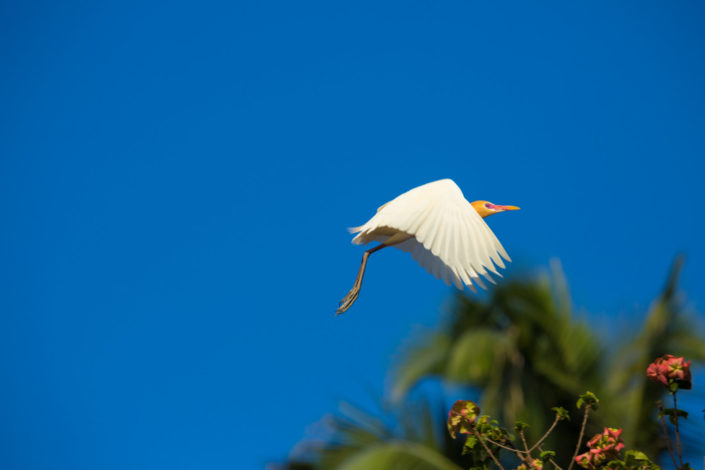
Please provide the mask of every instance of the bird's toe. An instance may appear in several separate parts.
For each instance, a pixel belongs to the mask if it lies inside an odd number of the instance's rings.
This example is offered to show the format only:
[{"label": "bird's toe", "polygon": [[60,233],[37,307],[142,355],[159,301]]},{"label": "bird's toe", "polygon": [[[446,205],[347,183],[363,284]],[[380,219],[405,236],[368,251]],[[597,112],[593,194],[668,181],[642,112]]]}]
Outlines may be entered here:
[{"label": "bird's toe", "polygon": [[337,311],[336,315],[343,313],[350,308],[357,298],[359,294],[359,288],[355,287],[339,302],[339,307]]}]

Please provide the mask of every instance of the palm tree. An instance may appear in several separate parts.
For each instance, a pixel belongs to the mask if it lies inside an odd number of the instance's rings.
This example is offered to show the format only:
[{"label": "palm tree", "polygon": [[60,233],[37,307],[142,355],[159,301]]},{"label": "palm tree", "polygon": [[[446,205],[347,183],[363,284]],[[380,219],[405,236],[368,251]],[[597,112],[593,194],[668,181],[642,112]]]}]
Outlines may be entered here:
[{"label": "palm tree", "polygon": [[[573,315],[567,284],[557,261],[550,276],[509,281],[499,285],[485,302],[461,296],[453,313],[440,330],[424,339],[404,356],[393,372],[392,398],[400,399],[421,379],[434,375],[450,383],[466,385],[482,390],[480,405],[483,413],[498,417],[503,422],[510,425],[518,419],[530,423],[529,437],[537,440],[553,419],[552,407],[561,406],[572,411],[578,395],[588,389],[598,394],[602,393],[601,368],[603,353],[599,339],[586,324]],[[577,440],[580,422],[577,418],[564,426],[548,447],[568,450]]]},{"label": "palm tree", "polygon": [[[695,327],[676,292],[678,275],[683,261],[679,259],[674,264],[663,292],[653,303],[641,329],[621,347],[611,348],[581,320],[574,315],[566,282],[558,263],[553,263],[551,275],[505,282],[492,291],[485,302],[459,296],[452,313],[437,331],[428,334],[406,351],[392,372],[391,400],[397,405],[390,419],[381,420],[357,411],[329,419],[328,439],[308,449],[301,464],[289,463],[289,469],[391,469],[395,468],[444,469],[470,468],[472,462],[462,456],[457,442],[450,441],[443,429],[447,414],[443,407],[432,407],[427,400],[411,410],[406,397],[421,380],[435,376],[446,382],[481,390],[481,412],[497,417],[509,427],[516,419],[530,423],[529,437],[535,439],[543,432],[553,417],[550,409],[556,405],[575,411],[575,397],[587,389],[601,397],[601,408],[591,419],[593,431],[604,425],[624,427],[627,444],[646,450],[654,456],[661,448],[653,405],[664,389],[646,382],[645,371],[650,361],[667,352],[705,362],[705,338]],[[577,439],[579,420],[576,416],[571,422],[565,423],[547,446],[558,451],[557,458],[565,462],[570,457]]]},{"label": "palm tree", "polygon": [[324,417],[316,426],[324,441],[313,439],[306,441],[295,453],[300,456],[283,467],[289,470],[337,469],[348,470],[462,470],[470,467],[473,461],[467,456],[462,456],[459,443],[450,439],[445,429],[445,420],[436,418],[446,416],[446,411],[425,400],[406,407],[396,407],[396,413],[383,419],[375,417],[345,403],[342,404],[341,414]]},{"label": "palm tree", "polygon": [[[581,321],[575,319],[565,278],[557,262],[552,263],[552,277],[544,276],[536,280],[519,280],[502,284],[495,289],[486,304],[462,296],[449,322],[411,349],[396,368],[392,397],[401,399],[421,378],[436,375],[449,382],[469,385],[483,390],[481,406],[483,410],[509,424],[519,419],[533,424],[534,439],[552,418],[551,407],[562,406],[570,410],[574,409],[575,397],[584,390],[592,390],[602,399],[602,408],[591,420],[593,431],[607,425],[623,427],[626,444],[655,455],[665,447],[659,432],[654,403],[665,394],[663,388],[647,381],[645,373],[647,366],[657,357],[670,353],[700,362],[705,361],[705,338],[678,292],[677,285],[684,258],[678,257],[673,264],[663,291],[653,302],[642,325],[633,336],[610,348]],[[575,418],[549,445],[566,453],[577,439],[580,421]]]}]

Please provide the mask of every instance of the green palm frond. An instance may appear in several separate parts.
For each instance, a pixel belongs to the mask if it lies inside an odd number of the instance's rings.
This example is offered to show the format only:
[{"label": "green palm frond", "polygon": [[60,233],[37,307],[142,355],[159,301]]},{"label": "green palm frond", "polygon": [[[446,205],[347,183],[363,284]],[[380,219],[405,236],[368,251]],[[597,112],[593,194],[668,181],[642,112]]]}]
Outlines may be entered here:
[{"label": "green palm frond", "polygon": [[457,465],[432,448],[417,443],[402,441],[392,441],[372,446],[346,460],[338,469],[343,470],[463,470],[463,468]]},{"label": "green palm frond", "polygon": [[402,401],[408,391],[421,380],[433,376],[441,376],[445,369],[445,364],[451,344],[450,338],[443,333],[431,333],[421,339],[417,339],[416,343],[404,351],[403,360],[394,371],[390,394],[393,402],[398,403]]},{"label": "green palm frond", "polygon": [[597,387],[601,350],[599,340],[588,326],[573,317],[565,278],[556,262],[552,275],[532,279],[508,281],[497,287],[486,302],[461,296],[457,299],[454,313],[440,330],[401,359],[393,373],[392,398],[402,399],[418,380],[431,376],[437,376],[448,382],[476,387],[483,390],[481,405],[484,412],[499,416],[506,424],[518,419],[531,419],[535,426],[528,434],[538,434],[553,419],[550,410],[554,405],[568,407],[584,389],[586,382]]},{"label": "green palm frond", "polygon": [[309,439],[300,459],[289,463],[287,469],[302,468],[313,468],[321,470],[336,469],[382,469],[459,470],[468,466],[470,460],[461,456],[461,446],[449,438],[445,429],[446,410],[426,400],[420,400],[396,409],[395,415],[380,419],[348,404],[343,404],[340,415],[329,416],[322,422],[322,439],[314,438]]}]

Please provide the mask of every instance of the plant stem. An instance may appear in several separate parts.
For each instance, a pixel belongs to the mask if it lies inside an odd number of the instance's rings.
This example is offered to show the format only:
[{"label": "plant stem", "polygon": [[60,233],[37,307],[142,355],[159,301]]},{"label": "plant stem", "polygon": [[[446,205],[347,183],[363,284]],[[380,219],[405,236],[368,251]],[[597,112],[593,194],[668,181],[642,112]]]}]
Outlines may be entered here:
[{"label": "plant stem", "polygon": [[494,455],[484,441],[477,430],[474,427],[473,430],[475,435],[494,462],[501,470],[505,470],[504,468],[499,461]]},{"label": "plant stem", "polygon": [[486,440],[491,444],[506,450],[517,453],[522,453],[524,452],[520,450],[513,446],[506,446],[489,438],[485,437]]},{"label": "plant stem", "polygon": [[680,436],[679,432],[678,413],[677,402],[676,395],[677,391],[672,393],[673,397],[674,405],[674,411],[675,417],[674,417],[677,448],[678,456],[680,464],[679,468],[683,466],[682,456],[682,452]]},{"label": "plant stem", "polygon": [[670,438],[668,432],[663,413],[663,404],[658,400],[657,405],[659,410],[660,420],[666,442],[666,445],[674,466],[674,469],[677,470],[678,466],[673,451]]},{"label": "plant stem", "polygon": [[529,457],[523,455],[525,452],[518,449],[510,442],[508,446],[506,446],[491,439],[486,437],[485,439],[491,444],[512,452],[514,452],[521,462],[526,463]]},{"label": "plant stem", "polygon": [[535,449],[546,439],[555,427],[559,421],[560,419],[557,415],[555,419],[555,420],[546,432],[531,448],[527,450],[528,453],[532,452]]},{"label": "plant stem", "polygon": [[520,429],[519,433],[524,447],[526,453],[530,453],[528,447],[526,439],[524,433],[523,429]]},{"label": "plant stem", "polygon": [[585,411],[579,435],[578,443],[577,444],[573,456],[570,461],[569,465],[568,470],[570,470],[575,462],[575,458],[576,458],[579,451],[581,445],[590,409],[591,409],[591,404],[587,404],[585,407]]}]

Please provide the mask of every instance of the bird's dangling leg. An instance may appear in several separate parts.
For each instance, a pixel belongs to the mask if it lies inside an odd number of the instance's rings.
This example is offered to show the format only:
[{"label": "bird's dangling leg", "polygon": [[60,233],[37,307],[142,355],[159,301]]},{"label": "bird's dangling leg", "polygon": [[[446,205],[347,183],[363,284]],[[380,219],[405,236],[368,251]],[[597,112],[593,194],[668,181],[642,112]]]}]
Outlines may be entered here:
[{"label": "bird's dangling leg", "polygon": [[364,252],[363,255],[360,268],[353,287],[343,299],[339,303],[339,307],[337,310],[336,316],[341,314],[348,310],[358,298],[368,258],[373,253],[387,246],[384,243]]}]

